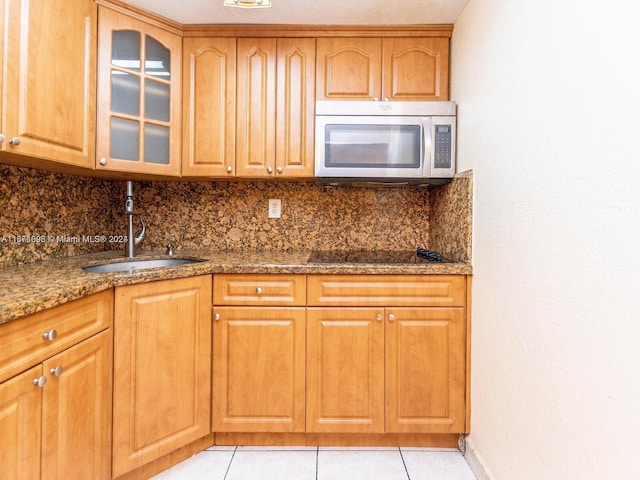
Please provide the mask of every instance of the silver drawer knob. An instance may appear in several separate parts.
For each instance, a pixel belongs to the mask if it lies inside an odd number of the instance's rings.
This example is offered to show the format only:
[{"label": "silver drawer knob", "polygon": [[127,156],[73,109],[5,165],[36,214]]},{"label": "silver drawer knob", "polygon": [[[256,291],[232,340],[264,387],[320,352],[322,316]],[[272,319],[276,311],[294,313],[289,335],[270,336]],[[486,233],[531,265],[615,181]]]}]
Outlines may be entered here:
[{"label": "silver drawer knob", "polygon": [[393,322],[396,318],[394,314],[389,314],[389,321]]},{"label": "silver drawer knob", "polygon": [[257,295],[261,295],[262,293],[262,289],[261,287],[257,287],[256,289],[256,293]]},{"label": "silver drawer knob", "polygon": [[51,330],[43,332],[42,337],[45,340],[54,341],[57,336],[57,332],[55,329],[51,329]]},{"label": "silver drawer knob", "polygon": [[107,158],[105,157],[101,157],[99,161],[100,165],[104,165],[103,166],[107,164]]},{"label": "silver drawer knob", "polygon": [[383,319],[383,315],[380,313],[379,312],[376,316],[376,320],[378,321],[382,321]]},{"label": "silver drawer knob", "polygon": [[20,145],[21,142],[19,137],[13,137],[9,140],[9,144],[16,146]]},{"label": "silver drawer knob", "polygon": [[3,143],[5,139],[5,136],[2,134],[0,134],[0,143]]},{"label": "silver drawer knob", "polygon": [[45,376],[41,376],[39,377],[34,379],[33,382],[34,385],[41,388],[44,387],[47,381],[47,379]]},{"label": "silver drawer knob", "polygon": [[215,321],[219,321],[221,317],[219,313],[215,313],[214,315],[214,319]]},{"label": "silver drawer knob", "polygon": [[273,168],[270,166],[268,167],[267,168],[267,173],[269,173],[269,174],[273,172]]},{"label": "silver drawer knob", "polygon": [[279,166],[279,168],[278,166],[276,170],[279,174],[283,173],[283,168]]},{"label": "silver drawer knob", "polygon": [[50,369],[50,373],[54,376],[59,377],[62,373],[63,372],[63,368],[62,366],[58,366],[54,368],[52,368]]},{"label": "silver drawer knob", "polygon": [[227,166],[226,169],[227,172],[230,173],[234,170],[233,169],[231,166]]}]

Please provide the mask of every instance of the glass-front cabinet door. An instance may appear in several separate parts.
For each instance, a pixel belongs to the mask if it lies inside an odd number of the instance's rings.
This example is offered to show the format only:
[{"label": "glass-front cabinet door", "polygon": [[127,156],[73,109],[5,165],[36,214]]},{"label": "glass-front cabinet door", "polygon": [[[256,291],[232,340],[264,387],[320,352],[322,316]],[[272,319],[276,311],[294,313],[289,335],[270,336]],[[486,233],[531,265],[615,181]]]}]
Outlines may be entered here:
[{"label": "glass-front cabinet door", "polygon": [[180,120],[181,42],[179,35],[106,8],[99,9],[98,133],[96,169],[137,173],[178,176],[180,172]]}]

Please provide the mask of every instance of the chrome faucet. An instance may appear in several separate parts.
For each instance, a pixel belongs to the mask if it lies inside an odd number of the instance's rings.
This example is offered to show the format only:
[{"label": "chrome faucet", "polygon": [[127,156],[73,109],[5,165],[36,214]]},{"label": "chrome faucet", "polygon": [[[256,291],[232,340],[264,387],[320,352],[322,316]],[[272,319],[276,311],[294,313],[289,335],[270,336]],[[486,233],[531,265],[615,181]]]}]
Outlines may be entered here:
[{"label": "chrome faucet", "polygon": [[127,240],[125,244],[125,253],[126,257],[134,257],[136,248],[137,248],[144,238],[145,234],[145,225],[141,218],[140,221],[142,228],[141,232],[136,236],[134,232],[133,221],[133,181],[127,181],[127,192],[125,204],[125,215],[127,215],[128,222],[127,235]]}]

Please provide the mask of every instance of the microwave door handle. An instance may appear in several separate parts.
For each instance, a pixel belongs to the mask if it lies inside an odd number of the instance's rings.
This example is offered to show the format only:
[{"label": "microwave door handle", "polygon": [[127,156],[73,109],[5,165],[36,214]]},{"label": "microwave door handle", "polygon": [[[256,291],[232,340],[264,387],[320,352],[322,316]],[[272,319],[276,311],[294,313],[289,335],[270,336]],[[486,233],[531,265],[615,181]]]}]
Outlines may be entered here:
[{"label": "microwave door handle", "polygon": [[422,166],[423,176],[427,178],[431,176],[432,141],[432,121],[431,117],[425,117],[422,119],[423,129],[423,153],[422,158],[424,162]]}]

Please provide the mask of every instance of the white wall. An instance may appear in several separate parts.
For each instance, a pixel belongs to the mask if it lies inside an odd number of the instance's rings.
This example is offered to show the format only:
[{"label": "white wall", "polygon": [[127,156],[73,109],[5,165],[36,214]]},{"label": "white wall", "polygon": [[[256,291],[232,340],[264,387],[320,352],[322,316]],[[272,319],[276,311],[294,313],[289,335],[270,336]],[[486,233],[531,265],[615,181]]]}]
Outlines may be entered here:
[{"label": "white wall", "polygon": [[467,444],[493,480],[610,479],[640,478],[640,32],[636,2],[616,0],[597,2],[590,0],[470,0],[455,25],[452,43],[452,99],[459,103],[458,157],[460,169],[475,169],[472,370],[472,430]]}]

